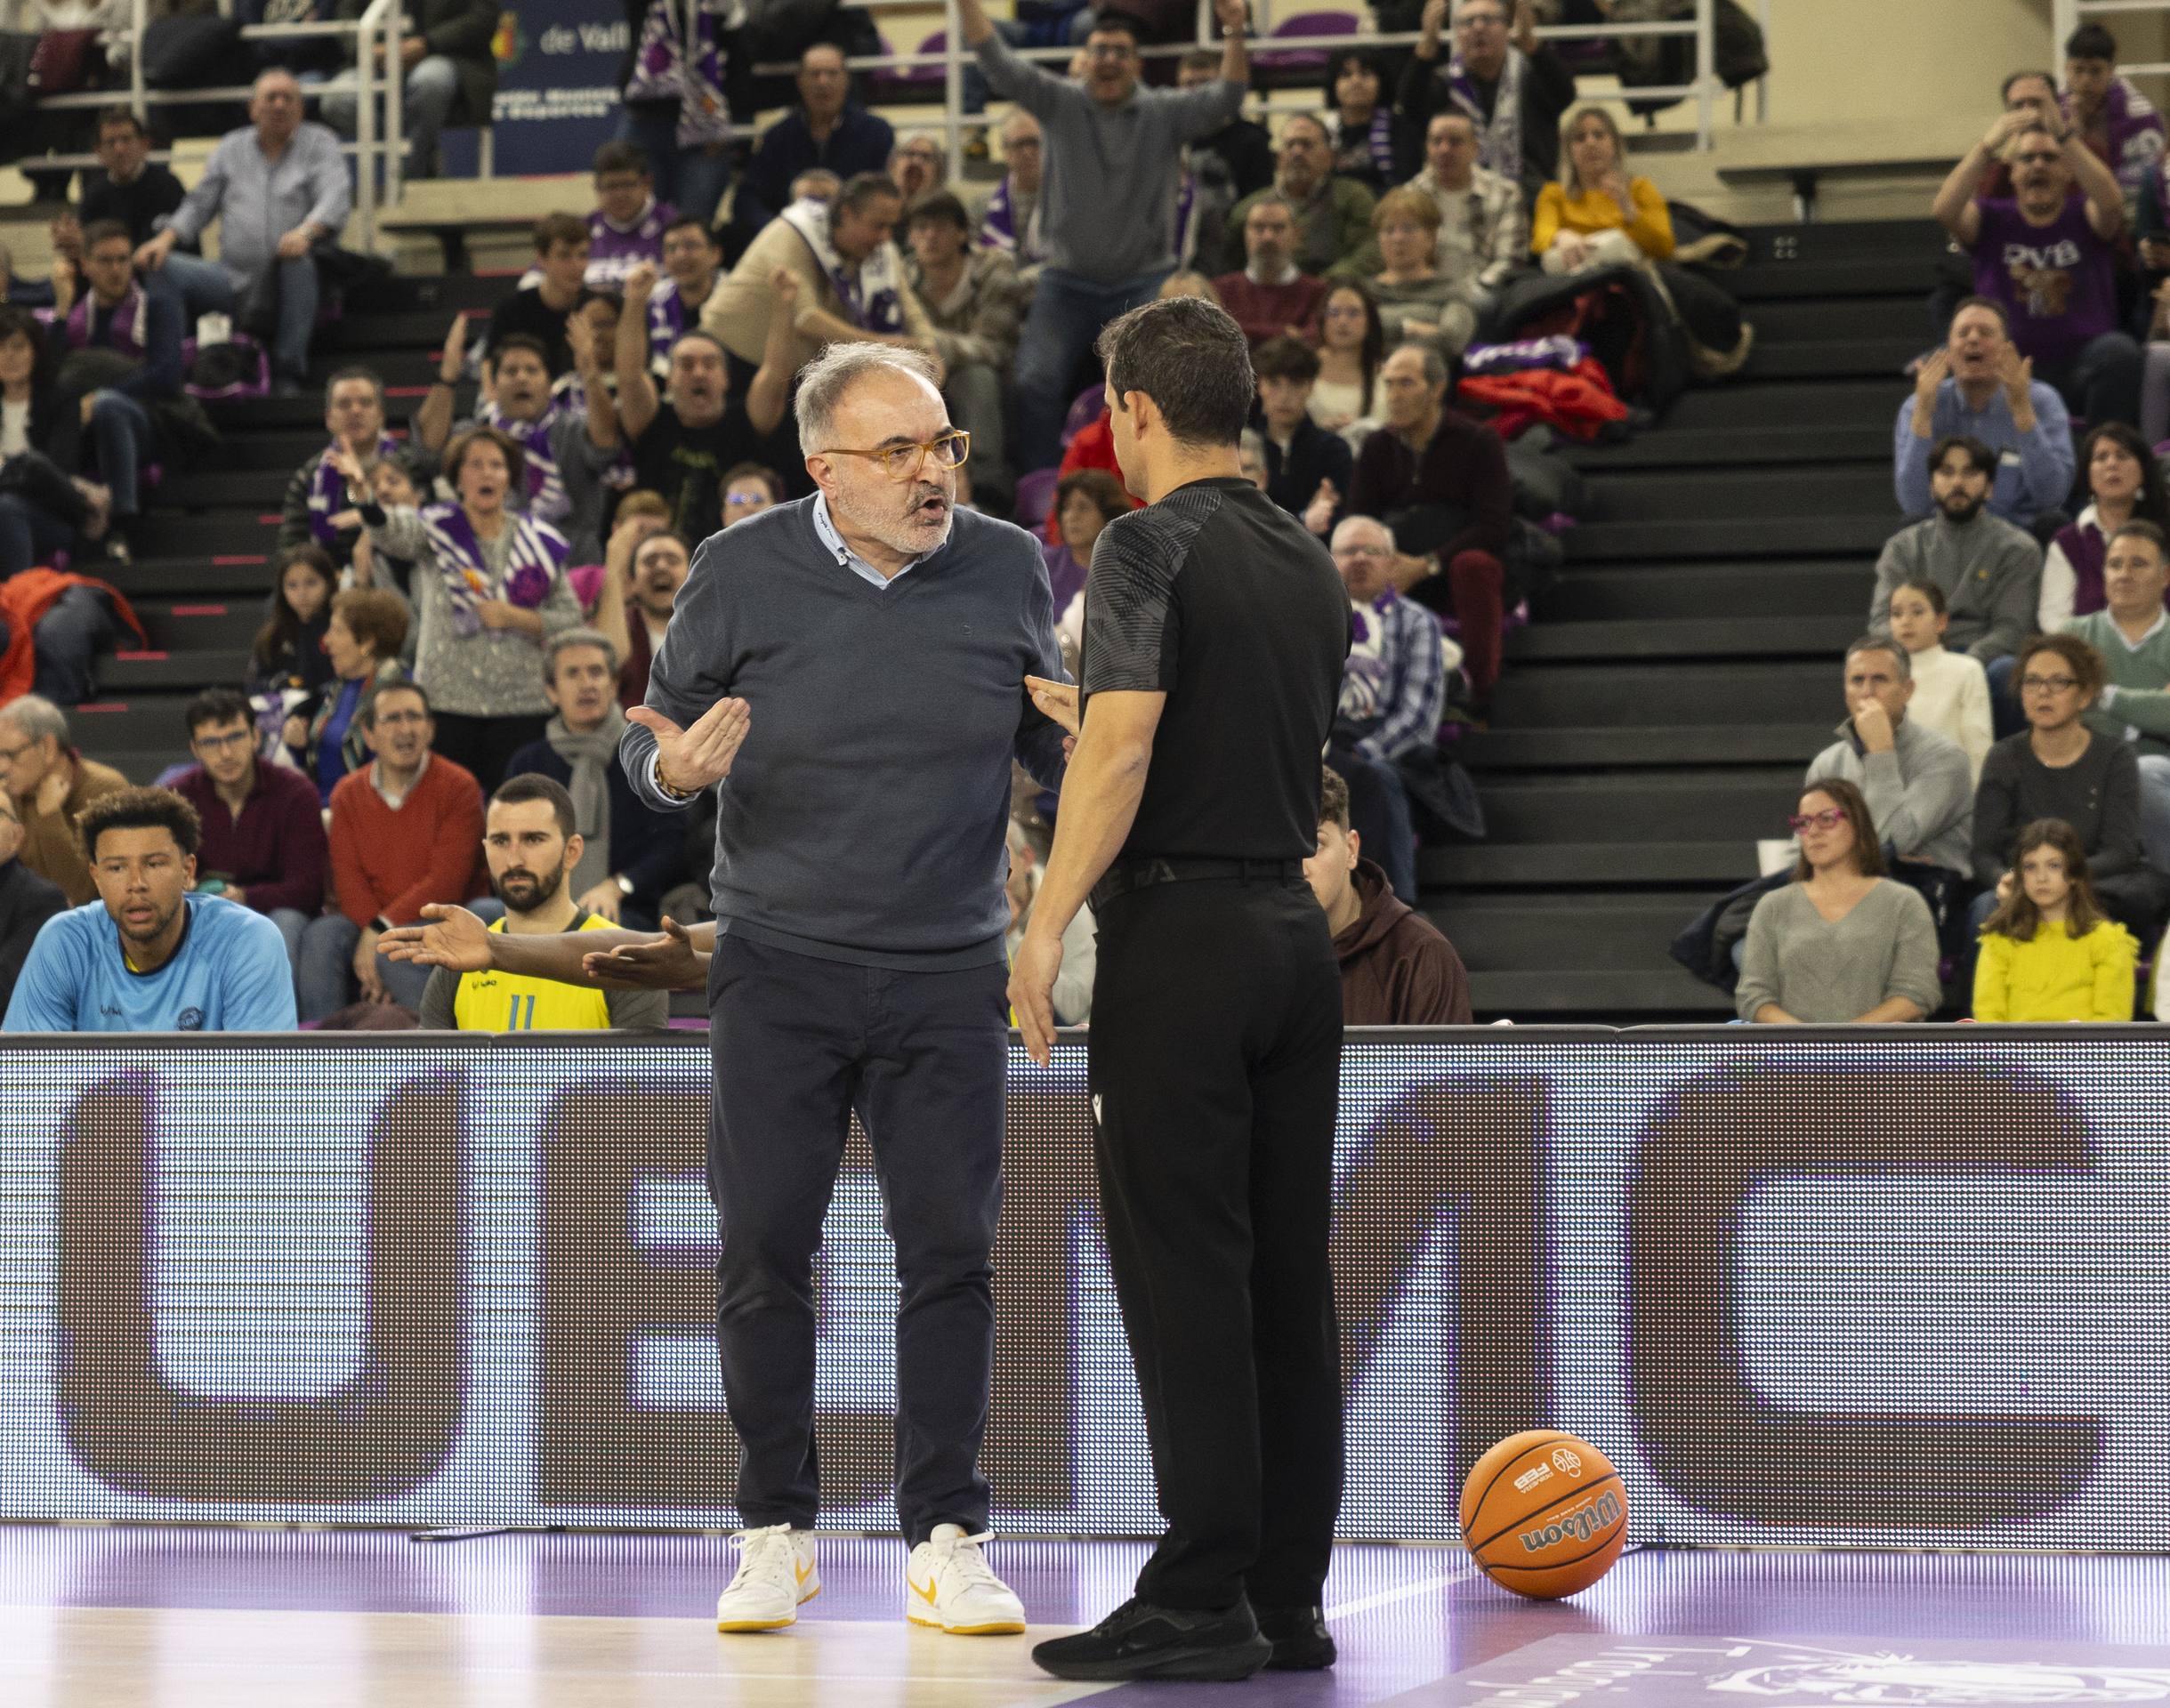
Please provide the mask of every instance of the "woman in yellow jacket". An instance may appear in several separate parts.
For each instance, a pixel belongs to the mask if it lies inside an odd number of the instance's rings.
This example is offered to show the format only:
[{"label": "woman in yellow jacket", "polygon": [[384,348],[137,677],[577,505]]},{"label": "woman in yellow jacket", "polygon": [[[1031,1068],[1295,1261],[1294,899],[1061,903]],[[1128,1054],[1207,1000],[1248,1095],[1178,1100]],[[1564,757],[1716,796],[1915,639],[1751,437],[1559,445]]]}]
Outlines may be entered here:
[{"label": "woman in yellow jacket", "polygon": [[1983,925],[1974,985],[1973,1017],[1981,1022],[2128,1021],[2134,1016],[2137,945],[2128,931],[2105,915],[2087,878],[2085,851],[2075,831],[2061,819],[2042,819],[2029,825],[2018,838],[2014,870],[1999,883],[1999,906]]},{"label": "woman in yellow jacket", "polygon": [[1620,133],[1608,111],[1589,106],[1572,115],[1562,130],[1562,181],[1546,185],[1540,193],[1532,217],[1532,249],[1547,274],[1570,274],[1609,265],[1647,265],[1658,274],[1690,337],[1704,351],[1700,367],[1707,373],[1730,373],[1745,362],[1754,337],[1733,298],[1709,279],[1673,263],[1676,243],[1666,199],[1649,178],[1626,176]]}]

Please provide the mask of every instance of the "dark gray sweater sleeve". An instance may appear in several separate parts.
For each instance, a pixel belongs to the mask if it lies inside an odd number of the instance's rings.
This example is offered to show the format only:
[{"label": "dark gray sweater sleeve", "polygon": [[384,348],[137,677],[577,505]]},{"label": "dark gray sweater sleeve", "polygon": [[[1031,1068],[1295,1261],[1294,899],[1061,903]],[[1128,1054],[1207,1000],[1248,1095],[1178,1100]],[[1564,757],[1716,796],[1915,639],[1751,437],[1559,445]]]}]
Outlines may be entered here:
[{"label": "dark gray sweater sleeve", "polygon": [[[700,546],[677,600],[662,645],[654,657],[645,703],[683,729],[689,728],[730,692],[730,625],[728,620],[728,572],[719,558],[724,537],[719,533]],[[645,726],[629,720],[618,752],[627,782],[642,802],[659,811],[682,812],[693,803],[666,794],[654,778],[657,737]]]},{"label": "dark gray sweater sleeve", "polygon": [[[1031,673],[1052,680],[1068,681],[1054,630],[1052,591],[1044,558],[1027,540],[1022,556],[1030,560],[1025,574],[1024,624],[1028,645],[1036,656]],[[1017,761],[1042,787],[1060,791],[1066,764],[1062,750],[1065,730],[1044,715],[1020,689],[1021,716],[1014,751]]]},{"label": "dark gray sweater sleeve", "polygon": [[1974,877],[1983,887],[1993,888],[2006,870],[2015,826],[2016,766],[2011,754],[2000,743],[1987,755],[1975,794],[1972,826]]},{"label": "dark gray sweater sleeve", "polygon": [[2022,536],[2006,540],[1999,552],[1996,591],[1990,608],[1988,631],[1968,649],[1969,655],[1986,665],[1997,658],[2016,653],[2035,628],[2042,573],[2042,552],[2031,539]]}]

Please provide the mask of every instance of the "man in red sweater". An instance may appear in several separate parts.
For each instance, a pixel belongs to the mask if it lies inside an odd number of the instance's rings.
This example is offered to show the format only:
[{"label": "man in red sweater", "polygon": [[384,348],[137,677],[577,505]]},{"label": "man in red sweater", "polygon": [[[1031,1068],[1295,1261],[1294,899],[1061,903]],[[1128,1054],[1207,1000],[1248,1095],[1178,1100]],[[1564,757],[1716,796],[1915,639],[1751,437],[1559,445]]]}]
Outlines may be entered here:
[{"label": "man in red sweater", "polygon": [[427,903],[462,903],[487,887],[480,862],[485,805],[477,779],[465,769],[430,752],[435,729],[427,697],[420,686],[388,682],[365,701],[359,717],[375,761],[343,778],[332,795],[329,846],[336,910],[312,922],[304,935],[300,979],[302,1019],[320,1019],[347,1004],[356,986],[364,999],[418,1010],[430,969],[388,960],[377,952],[377,937],[391,926],[415,922]]},{"label": "man in red sweater", "polygon": [[1293,210],[1286,201],[1269,192],[1253,203],[1245,220],[1243,234],[1247,263],[1244,270],[1224,274],[1213,281],[1222,305],[1239,326],[1254,348],[1271,338],[1287,334],[1312,342],[1319,308],[1327,291],[1325,280],[1301,272],[1294,257],[1297,233]]}]

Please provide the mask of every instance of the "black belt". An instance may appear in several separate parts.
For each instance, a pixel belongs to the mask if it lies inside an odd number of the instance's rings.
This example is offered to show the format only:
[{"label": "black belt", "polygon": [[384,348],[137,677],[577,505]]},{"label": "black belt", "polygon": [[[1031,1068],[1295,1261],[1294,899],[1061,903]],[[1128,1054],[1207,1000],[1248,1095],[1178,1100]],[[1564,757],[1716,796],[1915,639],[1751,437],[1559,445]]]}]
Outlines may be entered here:
[{"label": "black belt", "polygon": [[1147,857],[1118,861],[1111,865],[1090,894],[1095,909],[1130,891],[1164,883],[1220,879],[1257,882],[1283,882],[1303,877],[1303,862],[1289,860],[1189,858],[1169,858]]}]

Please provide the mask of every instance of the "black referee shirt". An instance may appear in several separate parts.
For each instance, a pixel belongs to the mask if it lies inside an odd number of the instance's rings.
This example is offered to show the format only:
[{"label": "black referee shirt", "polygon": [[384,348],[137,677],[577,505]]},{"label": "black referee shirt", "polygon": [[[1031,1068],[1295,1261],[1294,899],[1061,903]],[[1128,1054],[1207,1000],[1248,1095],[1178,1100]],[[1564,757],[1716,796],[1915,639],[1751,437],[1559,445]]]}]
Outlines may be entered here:
[{"label": "black referee shirt", "polygon": [[1186,484],[1158,503],[1109,522],[1096,543],[1085,592],[1085,622],[1080,663],[1081,711],[1097,691],[1158,691],[1167,695],[1138,813],[1120,856],[1303,860],[1316,850],[1322,750],[1327,741],[1349,645],[1351,605],[1327,550],[1246,479],[1215,478]]}]

